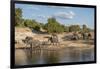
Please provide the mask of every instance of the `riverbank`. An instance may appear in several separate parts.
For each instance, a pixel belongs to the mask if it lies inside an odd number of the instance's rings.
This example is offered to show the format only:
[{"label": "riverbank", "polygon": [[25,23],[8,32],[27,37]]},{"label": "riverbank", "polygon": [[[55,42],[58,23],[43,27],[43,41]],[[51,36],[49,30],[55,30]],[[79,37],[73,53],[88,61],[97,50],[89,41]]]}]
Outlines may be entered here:
[{"label": "riverbank", "polygon": [[[38,49],[51,50],[59,50],[67,48],[79,48],[84,49],[88,48],[86,49],[90,48],[94,48],[94,45],[93,44],[86,44],[86,41],[78,40],[80,41],[65,41],[61,43],[58,45],[54,45],[50,44],[42,46],[40,47],[42,48],[36,47],[38,48],[32,48],[34,49]],[[21,49],[30,48],[30,46],[27,46],[27,47],[23,44],[15,44],[15,48],[17,49]],[[91,43],[91,41],[87,41],[90,42]]]},{"label": "riverbank", "polygon": [[[94,48],[94,40],[63,40],[62,38],[66,36],[67,34],[67,36],[72,34],[73,33],[69,33],[65,34],[67,33],[61,33],[63,34],[58,34],[59,39],[59,43],[60,44],[56,45],[49,44],[41,46],[42,49],[51,50],[55,50],[67,48]],[[15,40],[17,41],[17,45],[16,43],[15,46],[16,49],[21,48],[26,48],[26,45],[22,42],[23,38],[24,40],[26,36],[33,37],[33,39],[38,40],[41,42],[46,41],[44,42],[48,41],[48,38],[45,37],[49,37],[52,35],[48,34],[45,34],[47,33],[44,34],[40,33],[42,34],[38,33],[37,33],[33,31],[32,31],[28,28],[15,28]],[[28,49],[30,46],[27,46]]]}]

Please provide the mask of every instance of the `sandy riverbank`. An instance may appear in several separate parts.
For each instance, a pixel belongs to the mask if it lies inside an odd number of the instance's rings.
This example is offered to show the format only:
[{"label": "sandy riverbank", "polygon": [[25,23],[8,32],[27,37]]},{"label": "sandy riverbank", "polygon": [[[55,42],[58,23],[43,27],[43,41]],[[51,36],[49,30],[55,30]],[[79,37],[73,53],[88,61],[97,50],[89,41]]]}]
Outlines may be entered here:
[{"label": "sandy riverbank", "polygon": [[[57,45],[51,45],[49,44],[43,47],[45,49],[63,49],[69,47],[83,48],[93,48],[94,46],[94,40],[74,40],[76,41],[68,40],[63,40],[62,38],[67,35],[70,35],[72,33],[66,33],[68,34],[64,33],[62,34],[58,34],[60,44],[56,46]],[[26,47],[25,44],[20,40],[25,39],[26,35],[27,36],[33,37],[33,39],[41,41],[46,41],[49,39],[44,37],[49,37],[52,35],[48,34],[38,34],[34,32],[33,32],[28,28],[15,28],[15,40],[19,41],[17,42],[19,43],[15,44],[15,48],[25,48]],[[27,47],[29,47],[28,45]]]}]

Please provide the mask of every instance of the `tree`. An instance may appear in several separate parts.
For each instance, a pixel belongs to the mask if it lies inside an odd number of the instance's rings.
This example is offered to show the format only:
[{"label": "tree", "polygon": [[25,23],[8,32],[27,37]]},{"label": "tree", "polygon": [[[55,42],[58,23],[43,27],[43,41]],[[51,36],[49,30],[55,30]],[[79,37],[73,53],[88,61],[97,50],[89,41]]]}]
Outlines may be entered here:
[{"label": "tree", "polygon": [[24,22],[25,27],[30,27],[28,28],[34,29],[38,31],[40,31],[41,25],[37,22],[34,20],[26,19]]},{"label": "tree", "polygon": [[36,29],[34,30],[40,31],[40,27],[41,28],[38,24],[37,27],[36,25],[34,29]]},{"label": "tree", "polygon": [[82,30],[81,29],[79,25],[72,25],[70,26],[69,27],[69,32],[74,32]]},{"label": "tree", "polygon": [[65,32],[69,32],[69,26],[65,26]]},{"label": "tree", "polygon": [[16,8],[15,11],[15,26],[19,25],[21,23],[22,15],[22,9],[18,8]]},{"label": "tree", "polygon": [[82,32],[84,32],[85,33],[90,31],[90,29],[84,24],[82,28]]},{"label": "tree", "polygon": [[25,26],[31,28],[33,28],[33,24],[32,20],[26,19],[24,23]]},{"label": "tree", "polygon": [[48,22],[49,23],[45,24],[45,28],[48,32],[49,33],[60,33],[64,32],[64,29],[62,25],[59,25],[61,24],[57,22],[55,18],[50,18],[49,17]]},{"label": "tree", "polygon": [[84,23],[83,26],[83,30],[87,29],[87,27]]}]

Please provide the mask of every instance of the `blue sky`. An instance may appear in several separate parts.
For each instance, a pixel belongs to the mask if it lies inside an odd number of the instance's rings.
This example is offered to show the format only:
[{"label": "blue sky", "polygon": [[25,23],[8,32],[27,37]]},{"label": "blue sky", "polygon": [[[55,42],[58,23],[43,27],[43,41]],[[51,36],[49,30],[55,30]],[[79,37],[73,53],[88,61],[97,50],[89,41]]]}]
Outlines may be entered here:
[{"label": "blue sky", "polygon": [[30,4],[32,5],[28,4],[15,4],[15,8],[21,8],[23,12],[23,18],[28,19],[34,19],[39,22],[43,23],[47,23],[47,19],[51,17],[55,17],[58,22],[65,25],[69,25],[76,24],[81,25],[86,24],[88,27],[93,28],[94,28],[94,8],[84,8],[76,7],[62,6],[63,7],[59,6],[51,6],[47,5],[49,6],[41,5],[34,5]]}]

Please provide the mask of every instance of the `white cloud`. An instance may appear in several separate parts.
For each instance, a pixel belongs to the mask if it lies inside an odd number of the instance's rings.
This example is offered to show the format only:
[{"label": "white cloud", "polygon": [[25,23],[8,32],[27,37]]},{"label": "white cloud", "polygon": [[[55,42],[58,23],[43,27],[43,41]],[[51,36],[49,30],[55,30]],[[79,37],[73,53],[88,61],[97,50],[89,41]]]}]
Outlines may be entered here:
[{"label": "white cloud", "polygon": [[37,15],[38,18],[46,19],[51,18],[54,16],[49,16],[41,15]]},{"label": "white cloud", "polygon": [[53,16],[57,18],[68,19],[73,19],[73,18],[75,15],[75,13],[71,11],[67,12],[59,12],[53,15]]},{"label": "white cloud", "polygon": [[75,15],[76,14],[72,11],[67,11],[69,12],[58,12],[51,15],[45,16],[47,15],[41,15],[43,14],[40,15],[36,15],[34,14],[32,15],[42,19],[47,19],[53,17],[63,19],[73,19]]},{"label": "white cloud", "polygon": [[76,14],[74,12],[70,11],[69,12],[70,14],[74,16]]}]

